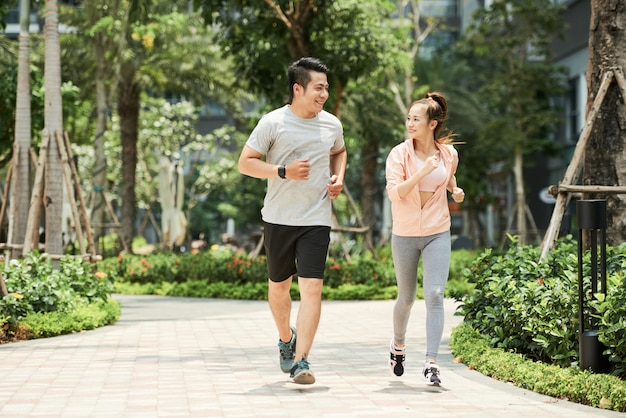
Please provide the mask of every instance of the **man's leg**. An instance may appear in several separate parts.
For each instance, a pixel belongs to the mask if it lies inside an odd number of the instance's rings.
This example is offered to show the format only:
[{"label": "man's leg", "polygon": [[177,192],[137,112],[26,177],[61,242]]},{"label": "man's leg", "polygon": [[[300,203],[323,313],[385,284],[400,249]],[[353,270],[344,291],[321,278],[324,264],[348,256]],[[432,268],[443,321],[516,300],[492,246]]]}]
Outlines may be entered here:
[{"label": "man's leg", "polygon": [[298,361],[304,358],[308,358],[319,323],[321,312],[321,300],[323,280],[316,278],[298,278],[301,299],[296,322],[297,335],[295,360]]},{"label": "man's leg", "polygon": [[[284,342],[288,342],[291,340],[292,334],[290,327],[290,319],[292,303],[290,291],[292,280],[290,277],[289,279],[279,282],[268,281],[268,300],[270,307],[279,335],[280,340]],[[297,333],[300,334],[299,329]],[[301,337],[298,335],[298,339]]]},{"label": "man's leg", "polygon": [[296,248],[296,257],[299,275],[300,303],[296,323],[296,327],[298,331],[294,361],[294,366],[291,371],[291,376],[296,384],[311,384],[315,382],[314,374],[309,370],[309,355],[318,326],[321,314],[321,301],[325,264],[330,238],[330,227],[317,227],[303,227]]}]

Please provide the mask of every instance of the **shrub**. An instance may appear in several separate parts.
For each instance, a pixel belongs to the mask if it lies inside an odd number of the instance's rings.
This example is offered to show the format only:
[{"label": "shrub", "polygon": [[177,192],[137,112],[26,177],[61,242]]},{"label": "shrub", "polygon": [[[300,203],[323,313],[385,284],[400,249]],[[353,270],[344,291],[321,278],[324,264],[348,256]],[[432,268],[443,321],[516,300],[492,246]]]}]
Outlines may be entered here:
[{"label": "shrub", "polygon": [[[116,282],[117,292],[206,297],[228,297],[244,298],[248,294],[253,299],[266,298],[266,293],[259,295],[266,288],[267,276],[266,258],[263,256],[252,258],[245,254],[220,247],[204,252],[178,254],[170,253],[157,253],[147,256],[121,254],[116,258],[105,259],[98,263],[99,268],[117,278]],[[383,298],[394,299],[398,293],[393,289],[396,285],[394,268],[390,248],[386,246],[378,250],[378,260],[369,252],[357,254],[349,262],[342,258],[328,257],[324,277],[324,297],[351,298],[358,299]],[[462,297],[474,287],[461,273],[477,255],[472,251],[460,250],[452,252],[450,278],[446,291],[446,296]],[[217,288],[223,288],[228,291],[223,295],[215,294]],[[421,263],[417,279],[421,284]],[[422,289],[419,285],[418,297],[422,297]],[[256,284],[250,289],[236,289]],[[232,285],[222,287],[221,282]],[[299,297],[295,291],[293,297]],[[338,289],[332,291],[325,289]]]},{"label": "shrub", "polygon": [[113,283],[109,276],[102,272],[94,272],[93,267],[84,260],[76,258],[65,257],[60,260],[58,269],[54,269],[51,260],[44,254],[34,252],[29,254],[22,260],[11,260],[3,273],[9,295],[0,300],[0,310],[5,318],[5,322],[14,325],[29,313],[38,312],[66,312],[81,304],[87,304],[101,300],[106,301],[113,289]]},{"label": "shrub", "polygon": [[[531,359],[566,367],[578,363],[578,268],[577,243],[569,236],[558,241],[544,262],[538,263],[540,251],[538,247],[513,245],[503,254],[497,255],[488,249],[464,272],[465,278],[475,284],[475,289],[463,299],[460,310],[466,322],[481,334],[488,336],[490,346],[523,354]],[[622,319],[626,309],[622,304],[624,294],[619,296],[624,286],[611,286],[610,293],[616,304],[614,308],[588,300],[592,306],[594,302],[603,314],[605,325],[600,333],[611,348],[615,371],[619,373],[622,367],[617,367],[626,356],[624,338],[626,334],[619,333],[625,323]],[[609,282],[615,283],[623,276],[624,248],[607,251],[607,273],[610,277]],[[590,290],[589,275],[590,263],[588,252],[584,257],[584,285]]]},{"label": "shrub", "polygon": [[26,315],[20,322],[20,326],[24,327],[28,334],[28,338],[37,338],[48,337],[94,329],[98,327],[114,323],[120,317],[120,305],[118,301],[111,300],[105,301],[100,300],[89,304],[79,305],[65,312],[32,312]]},{"label": "shrub", "polygon": [[521,354],[509,352],[500,348],[494,348],[490,346],[489,339],[466,323],[463,323],[453,329],[450,341],[450,346],[458,361],[465,363],[471,368],[495,379],[511,382],[517,386],[560,399],[568,399],[573,402],[622,412],[626,411],[626,383],[616,377],[603,374],[593,374],[588,371],[582,371],[574,367],[566,368],[534,361]]}]

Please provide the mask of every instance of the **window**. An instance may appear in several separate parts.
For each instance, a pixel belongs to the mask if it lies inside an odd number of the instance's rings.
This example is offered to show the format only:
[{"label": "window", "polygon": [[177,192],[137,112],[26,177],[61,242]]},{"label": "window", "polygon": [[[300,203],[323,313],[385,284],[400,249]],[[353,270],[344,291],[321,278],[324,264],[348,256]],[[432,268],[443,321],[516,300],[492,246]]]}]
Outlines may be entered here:
[{"label": "window", "polygon": [[458,17],[458,0],[422,0],[419,4],[420,12],[422,16],[437,17]]}]

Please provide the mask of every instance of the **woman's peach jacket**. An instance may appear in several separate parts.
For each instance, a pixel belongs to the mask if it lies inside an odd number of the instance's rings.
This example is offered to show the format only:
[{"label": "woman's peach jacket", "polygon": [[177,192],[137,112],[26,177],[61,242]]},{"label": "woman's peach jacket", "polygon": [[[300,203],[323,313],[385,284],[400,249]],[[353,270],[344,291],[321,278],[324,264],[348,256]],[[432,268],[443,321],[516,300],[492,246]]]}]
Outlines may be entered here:
[{"label": "woman's peach jacket", "polygon": [[386,161],[386,187],[392,206],[392,232],[399,236],[429,236],[449,230],[451,224],[448,203],[447,190],[451,190],[456,185],[455,174],[458,164],[458,151],[451,145],[436,143],[440,153],[440,159],[444,164],[447,173],[446,180],[437,187],[432,197],[431,197],[422,208],[418,185],[409,194],[402,198],[398,194],[397,185],[413,175],[417,171],[416,156],[414,151],[412,139],[408,139],[395,147],[390,152]]}]

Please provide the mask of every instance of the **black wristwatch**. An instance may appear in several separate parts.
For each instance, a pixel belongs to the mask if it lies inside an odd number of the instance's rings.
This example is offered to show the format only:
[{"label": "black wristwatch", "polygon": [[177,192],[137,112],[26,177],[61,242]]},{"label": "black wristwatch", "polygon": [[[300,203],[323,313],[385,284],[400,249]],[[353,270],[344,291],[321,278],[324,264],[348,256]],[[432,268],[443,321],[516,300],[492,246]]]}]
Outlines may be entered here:
[{"label": "black wristwatch", "polygon": [[278,176],[283,179],[287,178],[286,177],[286,168],[284,165],[280,165],[278,168]]}]

